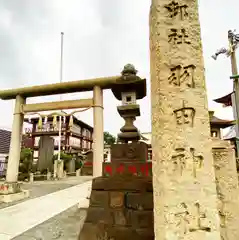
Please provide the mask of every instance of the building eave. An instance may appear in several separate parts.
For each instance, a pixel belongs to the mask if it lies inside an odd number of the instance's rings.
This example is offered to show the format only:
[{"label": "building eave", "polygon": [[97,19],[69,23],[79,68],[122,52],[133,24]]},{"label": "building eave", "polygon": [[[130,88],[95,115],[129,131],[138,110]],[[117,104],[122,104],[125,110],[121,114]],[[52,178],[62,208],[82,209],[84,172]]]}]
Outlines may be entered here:
[{"label": "building eave", "polygon": [[226,106],[232,106],[232,103],[231,96],[233,92],[231,92],[231,93],[219,98],[213,100],[214,102],[222,104]]}]

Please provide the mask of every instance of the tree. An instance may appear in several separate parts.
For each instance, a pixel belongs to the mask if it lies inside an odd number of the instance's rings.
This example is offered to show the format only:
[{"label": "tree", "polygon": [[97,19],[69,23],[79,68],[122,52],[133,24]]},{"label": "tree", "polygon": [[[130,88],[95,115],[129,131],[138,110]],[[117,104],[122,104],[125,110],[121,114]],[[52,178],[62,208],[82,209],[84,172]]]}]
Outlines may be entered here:
[{"label": "tree", "polygon": [[108,132],[104,132],[104,144],[107,145],[111,145],[115,143],[116,139],[115,137]]},{"label": "tree", "polygon": [[29,148],[24,148],[21,150],[20,157],[19,172],[26,173],[28,173],[30,170],[32,164],[33,156],[33,150]]}]

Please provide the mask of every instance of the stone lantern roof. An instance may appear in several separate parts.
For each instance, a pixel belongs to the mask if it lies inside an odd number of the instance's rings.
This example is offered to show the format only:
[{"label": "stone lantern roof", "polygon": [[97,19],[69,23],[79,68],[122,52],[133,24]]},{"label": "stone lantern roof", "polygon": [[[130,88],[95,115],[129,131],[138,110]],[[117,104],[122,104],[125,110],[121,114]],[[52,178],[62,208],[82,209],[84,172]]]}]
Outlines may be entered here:
[{"label": "stone lantern roof", "polygon": [[137,74],[137,70],[135,68],[132,64],[127,64],[126,66],[125,64],[123,71],[121,72],[122,76],[118,79],[112,89],[112,91],[117,100],[122,100],[122,92],[136,92],[136,99],[141,99],[145,97],[146,95],[146,79],[142,79],[135,74]]}]

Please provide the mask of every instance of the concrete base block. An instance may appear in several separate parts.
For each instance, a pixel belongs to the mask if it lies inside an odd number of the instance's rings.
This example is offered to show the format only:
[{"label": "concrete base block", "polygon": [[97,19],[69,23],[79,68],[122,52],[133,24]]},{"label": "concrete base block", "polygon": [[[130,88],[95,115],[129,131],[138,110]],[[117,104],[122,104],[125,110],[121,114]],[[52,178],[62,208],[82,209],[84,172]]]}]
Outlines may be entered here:
[{"label": "concrete base block", "polygon": [[23,190],[17,193],[9,194],[1,194],[0,197],[0,202],[8,203],[18,201],[29,197],[29,190]]},{"label": "concrete base block", "polygon": [[2,182],[4,183],[0,183],[0,195],[3,195],[1,194],[5,195],[10,194],[17,193],[21,191],[21,187],[22,183],[18,182],[9,183],[7,182]]},{"label": "concrete base block", "polygon": [[85,198],[87,199],[80,200],[78,204],[78,209],[88,209],[89,207],[89,199]]}]

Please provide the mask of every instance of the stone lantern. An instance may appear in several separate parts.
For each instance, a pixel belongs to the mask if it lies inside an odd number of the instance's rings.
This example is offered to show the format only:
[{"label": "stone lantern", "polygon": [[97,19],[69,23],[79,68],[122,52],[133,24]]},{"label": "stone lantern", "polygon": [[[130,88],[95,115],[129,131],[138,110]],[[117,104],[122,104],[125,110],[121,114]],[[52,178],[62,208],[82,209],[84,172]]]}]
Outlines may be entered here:
[{"label": "stone lantern", "polygon": [[120,129],[121,133],[118,134],[118,141],[123,143],[127,143],[130,141],[134,142],[140,140],[140,134],[138,130],[134,125],[134,122],[137,116],[140,116],[140,108],[136,101],[138,99],[143,99],[146,95],[146,79],[142,79],[137,76],[137,71],[132,64],[128,64],[124,66],[122,73],[121,71],[121,76],[112,89],[112,91],[115,97],[122,102],[122,105],[117,107],[118,112],[125,121],[125,125]]}]

